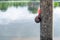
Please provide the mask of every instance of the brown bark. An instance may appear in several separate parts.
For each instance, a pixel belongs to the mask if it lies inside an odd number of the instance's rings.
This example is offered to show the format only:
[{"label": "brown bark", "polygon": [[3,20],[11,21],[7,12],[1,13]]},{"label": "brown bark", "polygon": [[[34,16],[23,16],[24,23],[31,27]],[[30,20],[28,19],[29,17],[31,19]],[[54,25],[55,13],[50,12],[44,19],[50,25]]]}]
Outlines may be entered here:
[{"label": "brown bark", "polygon": [[52,4],[52,0],[40,0],[40,7],[42,12],[41,15],[41,19],[42,21],[40,23],[40,40],[52,40],[52,10],[53,12]]}]

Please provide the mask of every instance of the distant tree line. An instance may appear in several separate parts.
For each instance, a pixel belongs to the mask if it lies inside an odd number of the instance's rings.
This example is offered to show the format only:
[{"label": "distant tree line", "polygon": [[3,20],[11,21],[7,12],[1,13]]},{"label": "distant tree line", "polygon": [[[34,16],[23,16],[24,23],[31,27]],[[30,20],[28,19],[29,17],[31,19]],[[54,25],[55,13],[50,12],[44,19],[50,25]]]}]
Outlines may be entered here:
[{"label": "distant tree line", "polygon": [[39,0],[0,0],[1,1],[41,1]]},{"label": "distant tree line", "polygon": [[28,10],[33,13],[36,13],[39,6],[40,6],[39,2],[0,2],[0,10],[4,12],[8,9],[6,8],[13,6],[17,8],[20,7],[28,6]]},{"label": "distant tree line", "polygon": [[59,6],[60,8],[60,2],[54,2],[54,7],[58,7]]}]

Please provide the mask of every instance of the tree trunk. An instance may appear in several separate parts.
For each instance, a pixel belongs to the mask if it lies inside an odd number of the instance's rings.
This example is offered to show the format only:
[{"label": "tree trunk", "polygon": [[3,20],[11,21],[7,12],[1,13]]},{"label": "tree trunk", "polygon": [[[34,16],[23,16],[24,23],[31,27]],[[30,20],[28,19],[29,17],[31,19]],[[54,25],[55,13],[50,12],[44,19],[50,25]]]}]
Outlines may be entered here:
[{"label": "tree trunk", "polygon": [[52,10],[53,12],[52,4],[52,0],[40,0],[40,7],[42,12],[41,15],[41,20],[42,20],[40,24],[40,40],[52,40],[52,23],[53,25],[52,20]]}]

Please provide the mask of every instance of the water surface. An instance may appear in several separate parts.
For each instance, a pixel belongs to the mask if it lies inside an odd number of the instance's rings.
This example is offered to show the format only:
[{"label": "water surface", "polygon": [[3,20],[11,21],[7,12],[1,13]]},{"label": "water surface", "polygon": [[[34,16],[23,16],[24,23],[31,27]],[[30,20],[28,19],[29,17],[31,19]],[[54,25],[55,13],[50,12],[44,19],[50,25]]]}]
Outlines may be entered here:
[{"label": "water surface", "polygon": [[[30,11],[28,11],[28,7],[26,6],[25,7],[18,7],[18,8],[16,8],[12,6],[12,7],[9,7],[6,12],[2,12],[2,11],[0,11],[0,40],[11,40],[15,38],[22,38],[21,40],[23,40],[23,38],[29,38],[29,39],[27,39],[27,40],[29,40],[30,38],[38,38],[38,40],[39,40],[39,36],[40,36],[40,27],[39,24],[37,24],[35,23],[34,19],[37,14],[33,14],[33,13],[31,13]],[[25,39],[26,40],[26,39]],[[37,40],[37,39],[36,40]]]}]

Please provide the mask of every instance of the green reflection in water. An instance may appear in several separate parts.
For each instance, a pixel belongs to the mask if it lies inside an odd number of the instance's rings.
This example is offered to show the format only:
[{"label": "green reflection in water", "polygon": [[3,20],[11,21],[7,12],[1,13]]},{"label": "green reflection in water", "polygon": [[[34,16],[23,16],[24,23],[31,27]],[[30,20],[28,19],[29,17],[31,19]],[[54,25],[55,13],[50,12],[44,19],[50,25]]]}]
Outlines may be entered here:
[{"label": "green reflection in water", "polygon": [[28,10],[34,14],[35,13],[36,13],[38,8],[39,2],[0,2],[0,10],[5,12],[7,9],[7,8],[12,6],[16,7],[16,8],[20,6],[21,7],[28,6]]},{"label": "green reflection in water", "polygon": [[54,7],[60,7],[60,2],[54,2]]}]

